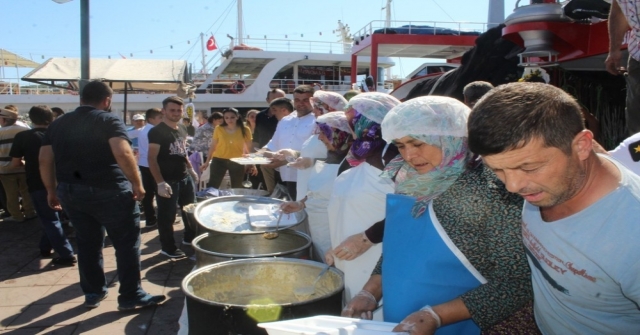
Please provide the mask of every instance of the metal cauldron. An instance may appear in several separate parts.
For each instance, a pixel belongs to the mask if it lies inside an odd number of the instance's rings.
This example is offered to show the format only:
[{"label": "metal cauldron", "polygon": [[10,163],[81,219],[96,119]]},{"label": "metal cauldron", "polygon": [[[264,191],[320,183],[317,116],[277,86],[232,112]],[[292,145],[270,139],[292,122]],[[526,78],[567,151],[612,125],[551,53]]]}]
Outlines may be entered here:
[{"label": "metal cauldron", "polygon": [[[243,195],[242,196],[246,195],[251,196],[258,196],[265,197],[269,196],[269,191],[260,189],[242,188],[233,188],[231,189],[224,189],[217,191],[221,193],[220,196]],[[202,202],[212,198],[202,197],[197,197],[197,202]]]},{"label": "metal cauldron", "polygon": [[[199,225],[199,231],[201,234],[206,232],[215,233],[242,234],[255,234],[275,229],[273,227],[265,228],[258,228],[251,225],[248,211],[250,206],[255,205],[279,205],[283,203],[282,200],[264,197],[254,196],[239,196],[235,195],[212,198],[198,204],[195,211],[195,218]],[[292,215],[291,223],[284,225],[280,225],[279,229],[286,229],[306,223],[307,219],[305,210],[286,215]]]},{"label": "metal cauldron", "polygon": [[309,259],[311,255],[311,238],[307,235],[303,233],[287,229],[280,232],[278,238],[272,240],[266,239],[260,234],[235,234],[205,233],[195,238],[192,242],[193,248],[195,249],[196,265],[199,268],[212,264],[237,259],[268,257],[281,257],[290,258]]},{"label": "metal cauldron", "polygon": [[342,308],[342,294],[344,287],[344,275],[339,269],[331,268],[316,285],[316,291],[314,295],[300,298],[294,294],[296,288],[310,285],[325,265],[321,263],[307,260],[280,258],[260,258],[236,260],[209,265],[194,271],[186,276],[182,283],[182,289],[185,295],[190,335],[209,334],[268,334],[265,330],[257,326],[257,323],[321,315],[339,315]]}]

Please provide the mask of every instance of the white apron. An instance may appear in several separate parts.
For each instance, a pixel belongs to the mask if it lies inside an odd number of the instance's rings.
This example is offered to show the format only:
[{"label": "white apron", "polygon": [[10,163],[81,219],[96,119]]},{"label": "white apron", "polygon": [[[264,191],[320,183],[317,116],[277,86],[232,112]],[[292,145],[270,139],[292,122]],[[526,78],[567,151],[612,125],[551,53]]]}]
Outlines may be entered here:
[{"label": "white apron", "polygon": [[316,161],[315,165],[307,170],[311,170],[307,185],[307,195],[308,199],[305,203],[309,220],[309,228],[314,248],[317,258],[324,262],[324,255],[331,247],[331,243],[328,213],[328,204],[331,196],[334,183],[336,179],[340,164],[328,164],[323,161]]},{"label": "white apron", "polygon": [[[300,157],[306,157],[314,159],[323,159],[327,157],[327,148],[319,139],[317,134],[314,134],[307,139],[302,146],[300,153]],[[296,180],[297,184],[297,197],[296,201],[303,199],[307,192],[308,181],[313,170],[313,166],[306,169],[297,169],[297,176]]]},{"label": "white apron", "polygon": [[[361,233],[375,223],[385,218],[386,195],[394,192],[394,183],[389,179],[380,177],[382,171],[365,162],[342,173],[335,181],[328,209],[331,234],[331,244],[334,249],[348,237],[354,234]],[[361,256],[351,261],[335,260],[336,267],[345,273],[345,301],[351,300],[354,295],[361,290],[370,277],[371,273],[380,257],[382,249],[381,243],[372,247]]]}]

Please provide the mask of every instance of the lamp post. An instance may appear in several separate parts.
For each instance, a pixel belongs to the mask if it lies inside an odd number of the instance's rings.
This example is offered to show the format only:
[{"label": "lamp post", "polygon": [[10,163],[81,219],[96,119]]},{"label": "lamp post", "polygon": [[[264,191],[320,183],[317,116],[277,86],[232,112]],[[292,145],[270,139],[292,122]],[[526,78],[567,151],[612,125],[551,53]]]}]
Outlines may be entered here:
[{"label": "lamp post", "polygon": [[[79,84],[79,92],[82,92],[85,85],[89,82],[90,72],[90,35],[89,12],[89,0],[80,0],[81,20],[81,76]],[[73,0],[51,0],[59,4],[64,4]]]}]

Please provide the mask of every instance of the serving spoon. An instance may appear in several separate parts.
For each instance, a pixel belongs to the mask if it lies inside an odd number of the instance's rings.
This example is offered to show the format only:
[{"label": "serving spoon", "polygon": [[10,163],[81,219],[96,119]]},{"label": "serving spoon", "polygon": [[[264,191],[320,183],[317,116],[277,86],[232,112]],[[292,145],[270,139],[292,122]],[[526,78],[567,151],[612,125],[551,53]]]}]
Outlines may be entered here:
[{"label": "serving spoon", "polygon": [[330,267],[327,263],[324,268],[318,275],[315,279],[312,285],[303,287],[296,288],[293,293],[297,296],[309,296],[315,294],[315,287],[318,282],[323,275],[329,270]]},{"label": "serving spoon", "polygon": [[281,210],[278,217],[276,225],[275,231],[267,232],[263,233],[263,238],[271,240],[277,238],[279,235],[278,231],[279,225],[280,222],[284,213],[282,210]]}]

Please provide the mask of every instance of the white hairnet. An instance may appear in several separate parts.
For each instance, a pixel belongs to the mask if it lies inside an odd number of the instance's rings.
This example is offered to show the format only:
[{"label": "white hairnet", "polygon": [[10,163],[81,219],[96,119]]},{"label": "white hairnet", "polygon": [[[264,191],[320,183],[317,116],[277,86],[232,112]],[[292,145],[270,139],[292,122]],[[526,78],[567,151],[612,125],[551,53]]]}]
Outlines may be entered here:
[{"label": "white hairnet", "polygon": [[391,110],[384,118],[381,124],[383,139],[388,142],[408,136],[415,138],[424,142],[430,143],[424,139],[439,136],[467,137],[467,122],[470,111],[468,107],[461,102],[453,98],[438,96],[425,96],[412,99],[404,102]]},{"label": "white hairnet", "polygon": [[337,93],[329,91],[319,90],[315,91],[313,97],[318,100],[326,104],[330,107],[337,111],[344,111],[347,104],[347,100],[341,95]]},{"label": "white hairnet", "polygon": [[399,100],[389,94],[377,92],[369,92],[365,93],[362,93],[355,96],[349,100],[346,109],[350,107],[354,108],[359,113],[363,115],[367,118],[379,124],[381,123],[387,113],[393,108],[401,103]]},{"label": "white hairnet", "polygon": [[329,127],[338,129],[342,131],[350,133],[351,131],[350,127],[344,112],[340,111],[338,112],[333,112],[325,114],[320,116],[316,119],[316,123],[327,124]]}]

